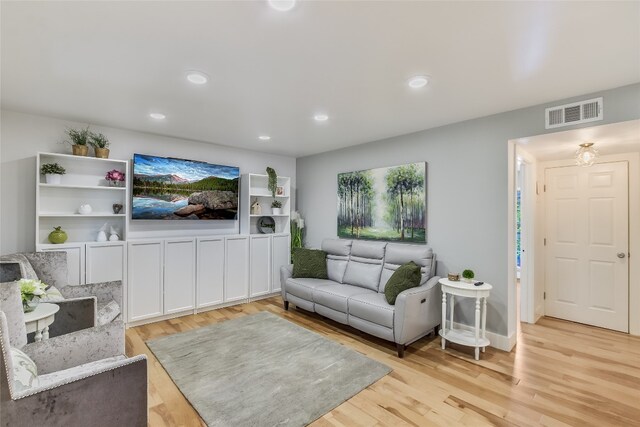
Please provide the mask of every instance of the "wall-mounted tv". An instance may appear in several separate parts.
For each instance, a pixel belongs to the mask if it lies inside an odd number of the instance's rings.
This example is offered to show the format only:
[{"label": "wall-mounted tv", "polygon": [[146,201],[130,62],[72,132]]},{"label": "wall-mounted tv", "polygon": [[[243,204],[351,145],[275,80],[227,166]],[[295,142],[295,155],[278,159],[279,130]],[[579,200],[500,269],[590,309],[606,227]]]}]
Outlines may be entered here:
[{"label": "wall-mounted tv", "polygon": [[238,167],[219,165],[198,161],[138,154],[134,154],[133,166],[132,203],[132,220],[237,220],[240,171]]}]

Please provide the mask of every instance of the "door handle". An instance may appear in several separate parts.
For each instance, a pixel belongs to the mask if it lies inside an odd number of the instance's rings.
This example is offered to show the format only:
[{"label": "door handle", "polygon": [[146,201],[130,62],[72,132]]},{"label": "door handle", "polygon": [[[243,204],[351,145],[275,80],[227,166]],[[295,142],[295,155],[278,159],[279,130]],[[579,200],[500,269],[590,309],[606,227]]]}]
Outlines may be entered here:
[{"label": "door handle", "polygon": [[623,252],[619,252],[618,254],[617,252],[617,257],[621,259],[625,258],[626,256],[627,255]]}]

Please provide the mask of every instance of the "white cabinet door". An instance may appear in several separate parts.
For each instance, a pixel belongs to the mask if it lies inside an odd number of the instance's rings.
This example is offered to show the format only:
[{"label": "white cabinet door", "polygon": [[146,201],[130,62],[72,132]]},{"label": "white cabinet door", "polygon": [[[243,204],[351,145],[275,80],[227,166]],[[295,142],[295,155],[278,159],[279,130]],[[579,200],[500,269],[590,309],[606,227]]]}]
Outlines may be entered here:
[{"label": "white cabinet door", "polygon": [[124,243],[116,244],[88,243],[86,245],[85,265],[86,283],[98,283],[123,280],[124,253]]},{"label": "white cabinet door", "polygon": [[68,285],[78,285],[85,284],[85,272],[84,268],[85,260],[85,248],[84,244],[73,245],[69,244],[65,244],[64,247],[52,249],[43,249],[43,251],[57,251],[66,252],[67,256],[67,263]]},{"label": "white cabinet door", "polygon": [[272,292],[280,292],[281,288],[280,277],[280,271],[281,267],[290,264],[290,236],[288,235],[276,235],[272,236]]},{"label": "white cabinet door", "polygon": [[193,309],[195,300],[195,240],[193,239],[165,239],[164,256],[164,314],[168,314]]},{"label": "white cabinet door", "polygon": [[145,240],[145,241],[128,242],[128,276],[127,280],[128,288],[128,309],[129,321],[135,321],[158,316],[163,314],[163,240]]},{"label": "white cabinet door", "polygon": [[268,235],[261,235],[257,236],[251,236],[250,241],[250,296],[253,297],[264,295],[270,292],[271,249],[271,237]]},{"label": "white cabinet door", "polygon": [[224,303],[224,278],[225,256],[225,244],[224,237],[197,238],[197,269],[196,280],[197,284],[196,297],[196,304],[198,308]]},{"label": "white cabinet door", "polygon": [[248,272],[249,268],[249,238],[246,236],[239,236],[235,237],[227,237],[225,240],[226,251],[225,262],[225,302],[231,302],[246,299],[248,295],[249,276]]}]

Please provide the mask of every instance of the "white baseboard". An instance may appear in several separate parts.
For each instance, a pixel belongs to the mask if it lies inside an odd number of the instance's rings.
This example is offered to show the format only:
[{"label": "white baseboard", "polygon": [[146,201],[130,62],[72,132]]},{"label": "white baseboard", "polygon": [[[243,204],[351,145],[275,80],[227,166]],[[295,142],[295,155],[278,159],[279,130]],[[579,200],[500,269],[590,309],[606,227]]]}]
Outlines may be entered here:
[{"label": "white baseboard", "polygon": [[[516,335],[514,332],[511,336],[501,335],[490,331],[486,331],[486,337],[490,342],[489,346],[503,351],[510,352],[516,344]],[[472,326],[456,322],[454,322],[454,328],[474,332],[475,328]]]}]

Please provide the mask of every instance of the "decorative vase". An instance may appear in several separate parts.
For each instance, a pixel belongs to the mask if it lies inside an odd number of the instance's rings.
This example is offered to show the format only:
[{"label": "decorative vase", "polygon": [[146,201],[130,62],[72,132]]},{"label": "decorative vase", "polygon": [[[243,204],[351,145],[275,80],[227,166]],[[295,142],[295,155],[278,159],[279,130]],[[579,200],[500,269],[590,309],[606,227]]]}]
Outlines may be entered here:
[{"label": "decorative vase", "polygon": [[87,215],[92,213],[92,209],[91,205],[87,204],[84,204],[79,207],[78,212],[83,215]]},{"label": "decorative vase", "polygon": [[275,215],[280,215],[282,211],[282,209],[280,208],[272,208],[272,214]]},{"label": "decorative vase", "polygon": [[103,148],[95,147],[94,149],[96,158],[105,158],[105,159],[109,157],[109,152],[111,151],[107,148]]},{"label": "decorative vase", "polygon": [[115,214],[119,214],[123,207],[123,205],[118,203],[114,203],[112,207],[113,209],[113,213]]},{"label": "decorative vase", "polygon": [[109,186],[114,187],[122,187],[124,182],[125,181],[109,180]]},{"label": "decorative vase", "polygon": [[53,231],[49,234],[48,239],[51,243],[56,244],[60,244],[65,243],[68,237],[65,231],[62,230],[60,226],[56,227],[55,226],[54,231]]},{"label": "decorative vase", "polygon": [[476,281],[472,278],[463,278],[462,280],[467,283],[473,283]]},{"label": "decorative vase", "polygon": [[26,313],[34,311],[39,303],[39,298],[35,296],[34,295],[30,301],[26,301],[24,300],[22,301],[23,305],[23,312]]},{"label": "decorative vase", "polygon": [[87,156],[88,154],[88,146],[84,145],[72,145],[72,153],[73,155],[82,156]]},{"label": "decorative vase", "polygon": [[62,175],[58,174],[46,174],[45,177],[46,183],[49,184],[57,185],[61,184],[61,179]]},{"label": "decorative vase", "polygon": [[107,240],[107,236],[105,231],[101,230],[100,230],[97,235],[96,241],[99,242],[106,242]]}]

